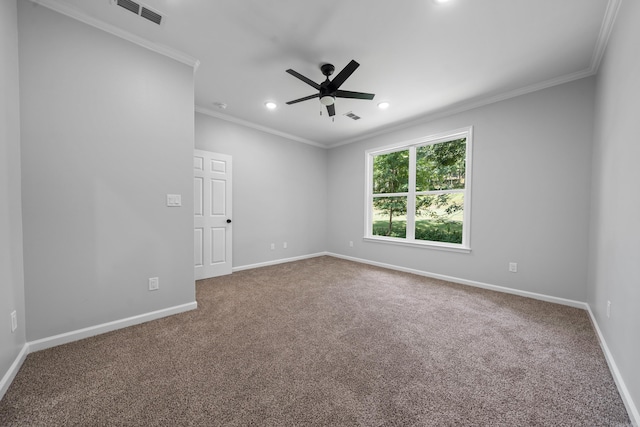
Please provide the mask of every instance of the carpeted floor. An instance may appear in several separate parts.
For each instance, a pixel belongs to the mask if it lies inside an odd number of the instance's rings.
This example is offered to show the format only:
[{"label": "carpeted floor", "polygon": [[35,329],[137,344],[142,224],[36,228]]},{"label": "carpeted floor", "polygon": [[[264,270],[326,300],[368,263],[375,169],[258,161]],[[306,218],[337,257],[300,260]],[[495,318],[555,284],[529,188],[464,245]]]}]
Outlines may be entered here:
[{"label": "carpeted floor", "polygon": [[618,426],[631,425],[610,373],[587,314],[583,310],[445,282],[328,257],[322,257],[246,271],[197,283],[198,310],[120,330],[29,355],[0,405],[0,426],[105,426],[109,425],[170,426],[291,426],[295,425],[386,426]]}]

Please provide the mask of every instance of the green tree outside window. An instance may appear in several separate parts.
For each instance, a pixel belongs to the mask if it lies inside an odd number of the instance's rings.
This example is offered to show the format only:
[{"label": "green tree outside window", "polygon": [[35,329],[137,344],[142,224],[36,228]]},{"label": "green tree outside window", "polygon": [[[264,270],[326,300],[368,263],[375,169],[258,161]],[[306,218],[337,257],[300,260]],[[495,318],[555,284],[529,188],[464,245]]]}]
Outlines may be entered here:
[{"label": "green tree outside window", "polygon": [[[466,137],[454,140],[415,147],[414,151],[408,149],[374,156],[373,167],[373,212],[372,235],[405,238],[407,234],[407,213],[410,196],[415,207],[415,214],[412,219],[414,224],[413,236],[416,240],[453,243],[460,244],[463,238],[464,195],[466,174]],[[410,179],[410,162],[415,162],[415,188],[411,188]]]}]

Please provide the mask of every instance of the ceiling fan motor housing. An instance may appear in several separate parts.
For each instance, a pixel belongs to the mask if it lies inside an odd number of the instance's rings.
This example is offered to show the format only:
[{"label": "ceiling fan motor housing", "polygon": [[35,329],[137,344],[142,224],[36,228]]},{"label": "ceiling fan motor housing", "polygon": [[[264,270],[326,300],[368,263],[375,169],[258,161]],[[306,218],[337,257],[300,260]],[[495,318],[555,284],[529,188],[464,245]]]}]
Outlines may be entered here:
[{"label": "ceiling fan motor housing", "polygon": [[322,74],[328,77],[328,76],[332,75],[335,70],[335,67],[331,64],[327,63],[320,66]]}]

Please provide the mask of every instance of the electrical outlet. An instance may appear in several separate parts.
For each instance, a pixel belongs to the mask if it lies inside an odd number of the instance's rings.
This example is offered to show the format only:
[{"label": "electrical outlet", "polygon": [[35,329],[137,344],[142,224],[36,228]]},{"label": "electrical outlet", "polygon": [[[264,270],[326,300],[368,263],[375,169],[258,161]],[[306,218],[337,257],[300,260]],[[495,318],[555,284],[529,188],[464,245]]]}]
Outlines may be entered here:
[{"label": "electrical outlet", "polygon": [[509,272],[517,273],[517,263],[513,262],[509,262]]},{"label": "electrical outlet", "polygon": [[11,312],[11,331],[13,334],[17,328],[17,312],[14,310],[15,311]]},{"label": "electrical outlet", "polygon": [[287,249],[288,245],[287,246],[287,242],[284,242],[283,244],[283,248],[286,249]]},{"label": "electrical outlet", "polygon": [[353,241],[349,241],[349,247],[353,247],[354,246]]},{"label": "electrical outlet", "polygon": [[271,243],[270,248],[272,249],[270,250],[275,250],[275,243]]},{"label": "electrical outlet", "polygon": [[157,277],[153,277],[155,278],[149,278],[148,281],[148,285],[149,291],[158,290],[159,288],[159,278]]},{"label": "electrical outlet", "polygon": [[611,302],[607,300],[606,313],[607,318],[610,318],[611,312]]}]

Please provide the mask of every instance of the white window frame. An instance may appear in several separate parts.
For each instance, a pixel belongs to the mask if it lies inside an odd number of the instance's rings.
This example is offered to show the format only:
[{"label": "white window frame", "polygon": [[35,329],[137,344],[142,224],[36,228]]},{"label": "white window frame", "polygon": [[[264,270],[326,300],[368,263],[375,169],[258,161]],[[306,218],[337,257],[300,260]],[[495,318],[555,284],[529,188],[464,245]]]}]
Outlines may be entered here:
[{"label": "white window frame", "polygon": [[[470,244],[472,167],[473,127],[469,126],[455,130],[427,136],[404,142],[365,151],[365,183],[365,227],[363,240],[367,241],[408,246],[469,253],[472,249]],[[415,204],[416,196],[426,192],[416,192],[416,149],[422,146],[455,140],[466,137],[465,187],[463,192],[464,198],[462,244],[420,240],[415,240]],[[373,235],[373,172],[374,156],[403,150],[409,150],[409,188],[407,193],[395,193],[385,194],[385,197],[401,196],[407,198],[407,233],[406,238],[392,237]],[[442,194],[452,192],[444,190],[436,192]]]}]

